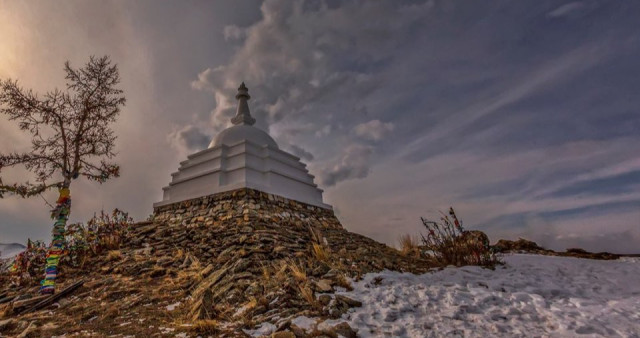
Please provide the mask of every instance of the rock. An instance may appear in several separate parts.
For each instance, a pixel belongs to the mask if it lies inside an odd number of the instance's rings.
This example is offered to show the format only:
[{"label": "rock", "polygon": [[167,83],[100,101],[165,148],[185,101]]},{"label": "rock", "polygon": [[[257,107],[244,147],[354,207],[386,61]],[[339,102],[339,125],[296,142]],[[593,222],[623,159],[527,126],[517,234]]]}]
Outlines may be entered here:
[{"label": "rock", "polygon": [[307,335],[303,329],[294,324],[291,324],[290,329],[294,334],[296,338],[300,338],[308,336]]},{"label": "rock", "polygon": [[33,323],[35,322],[30,322],[26,329],[23,332],[16,336],[16,338],[24,338],[29,337],[31,333],[33,333],[37,330],[37,326]]},{"label": "rock", "polygon": [[325,294],[318,296],[318,302],[324,306],[328,305],[332,299],[331,296]]},{"label": "rock", "polygon": [[331,270],[329,266],[327,264],[323,263],[321,263],[313,270],[312,275],[315,276],[322,276],[326,274]]},{"label": "rock", "polygon": [[168,256],[165,256],[158,259],[157,264],[161,266],[167,266],[172,264],[173,262],[173,258]]},{"label": "rock", "polygon": [[272,338],[296,338],[296,336],[293,332],[289,331],[278,331],[280,332],[276,332],[271,335]]},{"label": "rock", "polygon": [[51,322],[48,322],[41,326],[42,330],[53,330],[57,328],[59,326]]},{"label": "rock", "polygon": [[580,248],[570,248],[566,250],[567,253],[580,254],[587,254],[589,253],[585,250]]},{"label": "rock", "polygon": [[521,252],[529,252],[548,251],[534,242],[521,238],[516,241],[505,240],[503,239],[499,240],[493,247],[495,252],[514,252],[512,251]]},{"label": "rock", "polygon": [[153,269],[149,275],[151,278],[155,278],[163,276],[166,274],[166,270],[164,269]]},{"label": "rock", "polygon": [[362,302],[358,301],[342,295],[335,295],[336,301],[347,305],[349,307],[360,307],[362,306]]},{"label": "rock", "polygon": [[344,322],[332,327],[332,331],[341,336],[348,338],[357,338],[357,332],[350,327],[348,323]]},{"label": "rock", "polygon": [[456,240],[467,245],[484,248],[485,247],[489,247],[489,239],[487,235],[483,232],[478,230],[472,230],[470,231],[464,231],[461,236],[459,236]]},{"label": "rock", "polygon": [[15,324],[15,320],[11,318],[8,319],[0,321],[0,332],[2,332],[8,329],[14,325]]},{"label": "rock", "polygon": [[329,292],[333,291],[333,287],[331,285],[331,281],[325,279],[319,280],[321,281],[316,282],[316,287],[318,291],[323,292]]}]

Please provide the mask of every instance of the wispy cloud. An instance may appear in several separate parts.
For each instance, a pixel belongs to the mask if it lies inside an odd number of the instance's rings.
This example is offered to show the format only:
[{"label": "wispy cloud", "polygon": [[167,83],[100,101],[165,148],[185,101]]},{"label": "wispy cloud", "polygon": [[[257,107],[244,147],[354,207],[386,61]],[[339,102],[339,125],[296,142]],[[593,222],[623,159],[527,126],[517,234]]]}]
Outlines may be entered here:
[{"label": "wispy cloud", "polygon": [[356,125],[353,130],[357,136],[362,138],[366,140],[377,141],[381,140],[390,132],[394,130],[394,124],[390,122],[382,122],[376,119],[363,123]]}]

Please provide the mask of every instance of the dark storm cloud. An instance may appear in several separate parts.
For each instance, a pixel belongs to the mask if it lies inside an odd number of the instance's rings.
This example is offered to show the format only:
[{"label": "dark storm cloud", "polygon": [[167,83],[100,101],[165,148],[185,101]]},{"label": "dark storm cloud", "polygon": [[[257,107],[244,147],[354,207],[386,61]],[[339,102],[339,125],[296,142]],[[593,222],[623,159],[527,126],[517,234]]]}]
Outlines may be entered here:
[{"label": "dark storm cloud", "polygon": [[369,146],[358,145],[354,144],[346,148],[342,156],[335,165],[321,172],[321,180],[323,185],[327,187],[333,186],[340,182],[351,179],[364,178],[369,174],[371,157],[373,148]]},{"label": "dark storm cloud", "polygon": [[197,151],[205,149],[211,141],[211,137],[200,130],[196,127],[192,126],[188,126],[181,130],[177,134],[178,140],[191,151]]},{"label": "dark storm cloud", "polygon": [[289,148],[290,148],[292,153],[297,156],[304,160],[309,161],[313,160],[314,158],[313,154],[298,146],[294,145],[290,145]]}]

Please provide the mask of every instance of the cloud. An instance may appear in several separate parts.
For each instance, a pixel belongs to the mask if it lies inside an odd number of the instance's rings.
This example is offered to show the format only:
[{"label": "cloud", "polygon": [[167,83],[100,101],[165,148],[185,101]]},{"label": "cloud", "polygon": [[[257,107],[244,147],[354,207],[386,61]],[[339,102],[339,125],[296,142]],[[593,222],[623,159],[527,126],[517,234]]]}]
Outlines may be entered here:
[{"label": "cloud", "polygon": [[290,148],[293,154],[301,158],[302,159],[309,161],[313,160],[314,158],[313,154],[298,146],[294,145],[289,145],[288,147]]},{"label": "cloud", "polygon": [[390,132],[394,130],[394,124],[390,122],[384,123],[377,119],[356,125],[353,129],[356,135],[366,140],[378,141],[382,140],[385,135]]},{"label": "cloud", "polygon": [[319,138],[326,136],[330,134],[332,129],[331,125],[325,125],[325,126],[316,131],[315,134],[316,137]]},{"label": "cloud", "polygon": [[225,40],[240,40],[246,37],[246,31],[243,29],[235,25],[229,25],[224,27],[224,36]]},{"label": "cloud", "polygon": [[370,159],[373,151],[373,147],[355,144],[354,144],[346,148],[337,163],[322,172],[321,180],[324,186],[329,187],[333,186],[340,182],[347,180],[359,178],[364,178],[370,173]]},{"label": "cloud", "polygon": [[211,137],[203,132],[197,127],[191,125],[187,125],[181,129],[172,131],[168,137],[170,143],[177,149],[186,154],[192,153],[195,151],[206,149],[211,141]]},{"label": "cloud", "polygon": [[587,7],[583,2],[579,1],[575,1],[560,6],[553,10],[547,13],[547,17],[553,18],[557,18],[569,16],[576,13],[581,12]]}]

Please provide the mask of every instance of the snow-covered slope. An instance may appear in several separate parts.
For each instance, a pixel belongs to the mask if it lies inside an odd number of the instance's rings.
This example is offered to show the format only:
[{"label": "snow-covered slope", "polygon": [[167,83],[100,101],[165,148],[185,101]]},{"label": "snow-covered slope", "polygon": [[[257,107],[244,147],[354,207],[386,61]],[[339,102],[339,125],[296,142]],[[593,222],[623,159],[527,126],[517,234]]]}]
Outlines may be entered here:
[{"label": "snow-covered slope", "polygon": [[14,256],[23,251],[26,247],[20,244],[16,243],[12,243],[8,244],[0,243],[0,259],[9,258]]},{"label": "snow-covered slope", "polygon": [[355,291],[342,293],[363,302],[363,306],[344,315],[342,320],[321,323],[320,327],[345,321],[363,337],[428,337],[451,336],[481,337],[496,336],[521,337],[544,336],[561,337],[587,336],[622,337],[640,337],[640,258],[631,258],[615,261],[601,261],[563,257],[528,255],[505,256],[506,265],[493,271],[476,267],[450,268],[421,275],[386,272],[365,275],[363,280],[353,284]]}]

